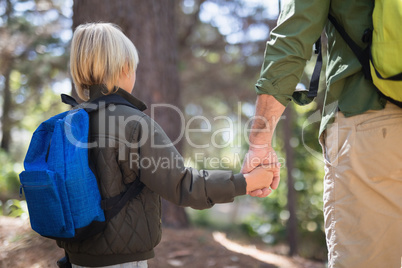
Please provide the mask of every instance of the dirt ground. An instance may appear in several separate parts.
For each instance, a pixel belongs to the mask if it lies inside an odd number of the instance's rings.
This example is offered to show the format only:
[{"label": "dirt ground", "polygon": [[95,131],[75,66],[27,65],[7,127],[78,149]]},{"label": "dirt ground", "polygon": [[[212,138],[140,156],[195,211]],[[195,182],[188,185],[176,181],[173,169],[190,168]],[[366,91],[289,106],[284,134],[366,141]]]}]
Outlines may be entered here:
[{"label": "dirt ground", "polygon": [[[267,250],[260,249],[254,245],[244,245],[228,239],[225,234],[202,229],[189,228],[184,230],[164,229],[162,241],[155,250],[157,256],[153,259],[148,261],[149,268],[163,268],[178,267],[205,268],[209,267],[224,268],[273,268],[277,267],[290,268],[324,268],[325,264],[308,261],[299,257],[291,258],[273,253]],[[43,238],[30,229],[29,221],[15,218],[0,216],[0,268],[28,268],[56,267],[56,260],[63,256],[63,251],[56,246],[55,242],[49,239]]]}]

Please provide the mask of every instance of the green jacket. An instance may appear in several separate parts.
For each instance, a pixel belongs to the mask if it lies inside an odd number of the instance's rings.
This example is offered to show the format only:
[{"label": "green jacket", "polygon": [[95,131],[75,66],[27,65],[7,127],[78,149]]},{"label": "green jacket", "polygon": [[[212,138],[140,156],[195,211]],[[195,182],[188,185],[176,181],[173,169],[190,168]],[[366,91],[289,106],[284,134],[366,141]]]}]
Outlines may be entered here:
[{"label": "green jacket", "polygon": [[268,94],[273,96],[285,106],[292,100],[298,103],[293,94],[300,80],[307,61],[311,58],[313,45],[324,29],[328,39],[328,54],[326,72],[326,88],[320,133],[323,131],[338,109],[347,117],[363,113],[368,110],[379,110],[385,107],[386,100],[380,97],[372,83],[365,79],[359,61],[337,31],[328,20],[328,14],[333,15],[355,42],[363,48],[368,45],[361,41],[364,31],[368,28],[372,28],[372,12],[374,4],[373,0],[291,0],[282,2],[282,7],[277,26],[271,33],[271,37],[266,47],[265,58],[262,68],[260,78],[256,84],[256,90],[258,94]]},{"label": "green jacket", "polygon": [[[148,116],[141,112],[147,108],[143,103],[122,89],[118,89],[117,93],[136,106],[139,110],[123,105],[110,106],[97,112],[92,113],[90,119],[90,127],[92,142],[97,142],[98,147],[90,150],[90,158],[94,160],[97,177],[100,182],[101,195],[105,198],[115,196],[126,190],[126,185],[138,178],[146,185],[139,196],[128,203],[115,218],[110,221],[104,232],[79,243],[68,243],[58,241],[58,245],[66,250],[72,263],[83,266],[103,266],[148,259],[154,256],[153,248],[161,241],[161,204],[160,197],[181,206],[188,206],[198,209],[210,208],[216,203],[232,202],[235,197],[246,193],[246,183],[243,174],[234,174],[230,171],[200,171],[185,167],[183,159],[159,125]],[[91,100],[101,96],[101,88],[96,86],[91,91]]]}]

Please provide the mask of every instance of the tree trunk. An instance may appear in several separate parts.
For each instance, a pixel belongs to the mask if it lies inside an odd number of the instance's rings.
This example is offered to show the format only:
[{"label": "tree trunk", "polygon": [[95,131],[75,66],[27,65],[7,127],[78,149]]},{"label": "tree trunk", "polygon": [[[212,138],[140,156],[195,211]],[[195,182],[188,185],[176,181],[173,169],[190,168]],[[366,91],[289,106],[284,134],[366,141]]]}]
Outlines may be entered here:
[{"label": "tree trunk", "polygon": [[297,228],[296,205],[296,193],[294,187],[294,182],[292,172],[294,165],[294,158],[293,149],[290,145],[290,140],[292,137],[291,133],[292,115],[292,110],[290,106],[288,106],[285,112],[286,117],[284,121],[284,136],[286,157],[287,177],[287,185],[288,191],[287,198],[288,200],[287,205],[289,213],[289,218],[287,224],[287,237],[290,250],[289,251],[289,255],[292,256],[297,254]]},{"label": "tree trunk", "polygon": [[12,101],[10,83],[10,79],[12,68],[10,63],[4,74],[5,80],[3,91],[3,105],[1,122],[2,132],[1,147],[4,151],[9,152],[10,145],[11,141],[11,134],[12,122],[10,117],[10,113],[12,106]]},{"label": "tree trunk", "polygon": [[[175,1],[141,0],[117,0],[113,1],[103,0],[87,0],[85,1],[74,1],[73,12],[73,30],[80,24],[87,22],[111,22],[117,24],[133,42],[138,50],[140,61],[136,75],[136,83],[133,94],[148,105],[147,113],[152,116],[154,120],[160,124],[173,142],[180,136],[182,129],[180,114],[170,107],[153,106],[153,104],[168,104],[181,109],[179,80],[177,64],[177,42],[174,23]],[[165,226],[182,227],[188,226],[188,220],[183,208],[178,207],[164,201],[162,219]],[[175,144],[177,149],[181,152],[182,142]]]},{"label": "tree trunk", "polygon": [[[9,152],[10,145],[11,141],[11,136],[12,122],[10,116],[12,105],[11,87],[10,83],[11,79],[11,74],[13,67],[13,59],[11,55],[9,55],[6,50],[5,54],[0,54],[1,58],[2,66],[0,66],[0,74],[3,74],[4,78],[5,78],[3,92],[3,105],[2,110],[1,125],[2,137],[0,146],[4,151]],[[9,21],[12,13],[12,4],[10,0],[6,0],[6,4],[5,21],[7,26],[9,25]]]}]

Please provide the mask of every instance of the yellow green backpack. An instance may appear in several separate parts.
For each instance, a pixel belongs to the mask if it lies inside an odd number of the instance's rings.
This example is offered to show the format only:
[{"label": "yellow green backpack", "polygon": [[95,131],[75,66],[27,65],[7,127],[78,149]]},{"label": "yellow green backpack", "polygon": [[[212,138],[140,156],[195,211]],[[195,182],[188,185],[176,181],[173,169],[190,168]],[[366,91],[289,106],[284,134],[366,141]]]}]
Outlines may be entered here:
[{"label": "yellow green backpack", "polygon": [[373,31],[371,47],[370,68],[372,80],[375,85],[384,95],[397,101],[402,103],[402,16],[402,0],[376,0],[373,13]]},{"label": "yellow green backpack", "polygon": [[[350,37],[333,16],[329,14],[328,18],[354,53],[361,64],[365,78],[373,82],[383,97],[402,108],[402,0],[375,0],[374,8],[372,16],[373,20],[373,29],[368,29],[363,33],[362,41],[369,44],[365,49],[360,48]],[[307,96],[307,103],[313,99],[317,94],[318,89],[320,72],[322,63],[321,49],[320,42],[320,38],[316,43],[316,52],[318,55],[317,63],[313,72]]]}]

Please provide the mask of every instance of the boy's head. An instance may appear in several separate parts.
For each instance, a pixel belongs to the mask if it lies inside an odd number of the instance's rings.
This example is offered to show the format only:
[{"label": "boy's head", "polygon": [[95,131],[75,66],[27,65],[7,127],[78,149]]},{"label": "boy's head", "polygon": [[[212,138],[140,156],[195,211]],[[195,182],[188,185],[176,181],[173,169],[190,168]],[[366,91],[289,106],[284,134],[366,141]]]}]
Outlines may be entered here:
[{"label": "boy's head", "polygon": [[73,81],[79,97],[84,100],[88,100],[89,96],[87,90],[90,85],[104,84],[108,89],[107,94],[113,92],[115,88],[118,84],[119,78],[123,75],[127,76],[134,75],[139,60],[137,51],[134,45],[122,32],[118,26],[110,23],[87,23],[77,27],[74,33],[71,46],[70,65],[70,69]]}]

